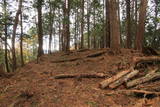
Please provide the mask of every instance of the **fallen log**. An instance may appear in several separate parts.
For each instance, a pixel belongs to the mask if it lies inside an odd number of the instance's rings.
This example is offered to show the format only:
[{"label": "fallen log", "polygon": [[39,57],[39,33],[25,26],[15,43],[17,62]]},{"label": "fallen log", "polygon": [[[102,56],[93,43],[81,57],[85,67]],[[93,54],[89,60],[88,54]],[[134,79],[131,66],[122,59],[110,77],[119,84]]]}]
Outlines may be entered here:
[{"label": "fallen log", "polygon": [[93,57],[97,57],[102,55],[106,53],[106,51],[100,51],[102,52],[93,53],[89,55],[87,55],[87,57],[91,57],[92,58]]},{"label": "fallen log", "polygon": [[150,62],[160,62],[160,57],[158,56],[152,56],[148,57],[134,57],[133,60],[133,65],[135,66],[141,63]]},{"label": "fallen log", "polygon": [[126,70],[124,71],[123,71],[112,77],[103,81],[99,84],[100,88],[104,89],[105,88],[110,84],[114,82],[124,76],[128,74],[131,70]]},{"label": "fallen log", "polygon": [[135,95],[141,95],[141,97],[145,97],[143,98],[150,97],[155,97],[160,96],[160,92],[155,92],[142,90],[119,90],[118,93],[123,93],[124,94],[137,96]]},{"label": "fallen log", "polygon": [[70,58],[72,59],[67,59],[54,61],[50,61],[53,63],[61,63],[66,62],[70,62],[82,59],[80,58]]},{"label": "fallen log", "polygon": [[107,77],[107,75],[102,73],[98,73],[88,74],[84,73],[86,74],[63,74],[57,75],[53,78],[58,79],[71,78],[103,78]]},{"label": "fallen log", "polygon": [[140,89],[148,91],[151,91],[160,92],[160,81],[155,81],[150,84],[146,83],[139,85],[133,88],[136,89]]},{"label": "fallen log", "polygon": [[122,84],[125,83],[130,79],[136,76],[139,72],[138,70],[132,70],[131,72],[118,80],[109,85],[109,88],[113,89],[116,88]]},{"label": "fallen log", "polygon": [[134,80],[129,82],[126,84],[127,88],[130,88],[140,84],[154,80],[160,78],[160,73],[158,72],[156,73],[150,73],[145,76]]}]

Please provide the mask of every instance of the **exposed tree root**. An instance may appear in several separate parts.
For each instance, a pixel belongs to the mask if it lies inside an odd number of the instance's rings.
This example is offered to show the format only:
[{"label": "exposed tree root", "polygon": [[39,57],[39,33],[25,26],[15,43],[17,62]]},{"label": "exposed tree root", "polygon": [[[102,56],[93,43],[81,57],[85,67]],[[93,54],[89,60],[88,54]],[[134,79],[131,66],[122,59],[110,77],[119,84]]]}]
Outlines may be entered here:
[{"label": "exposed tree root", "polygon": [[50,61],[53,63],[61,63],[66,62],[70,62],[82,59],[83,58],[74,58],[70,59],[67,59],[54,61]]},{"label": "exposed tree root", "polygon": [[87,56],[88,57],[92,58],[93,57],[97,57],[102,55],[106,53],[106,51],[100,51],[102,52],[93,53]]},{"label": "exposed tree root", "polygon": [[81,50],[77,50],[77,52],[84,52],[90,50],[88,49],[79,49]]},{"label": "exposed tree root", "polygon": [[65,59],[63,60],[51,61],[53,63],[58,63],[69,62],[73,62],[74,61],[83,59],[88,58],[92,58],[100,56],[106,53],[106,51],[102,51],[102,52],[93,53],[84,57],[80,58],[79,57],[77,58]]}]

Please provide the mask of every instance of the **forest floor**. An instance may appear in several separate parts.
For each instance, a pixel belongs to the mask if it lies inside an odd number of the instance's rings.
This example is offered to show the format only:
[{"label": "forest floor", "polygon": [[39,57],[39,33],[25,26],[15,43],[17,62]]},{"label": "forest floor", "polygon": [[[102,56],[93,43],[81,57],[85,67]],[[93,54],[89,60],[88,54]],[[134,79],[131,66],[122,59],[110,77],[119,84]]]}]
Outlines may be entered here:
[{"label": "forest floor", "polygon": [[[103,78],[84,78],[80,79],[76,78],[66,79],[55,79],[54,76],[58,74],[65,74],[96,73],[102,73],[106,74],[108,78],[116,74],[120,71],[129,68],[132,62],[133,56],[145,56],[142,54],[132,50],[122,49],[120,54],[114,54],[111,50],[107,49],[102,49],[100,50],[91,50],[71,51],[71,53],[67,54],[60,52],[53,53],[52,55],[45,55],[40,58],[39,64],[36,64],[36,61],[33,61],[27,64],[22,68],[18,69],[18,71],[14,73],[14,75],[9,78],[4,78],[0,77],[0,107],[60,107],[160,107],[160,97],[156,97],[152,99],[139,98],[132,96],[127,96],[129,95],[115,93],[117,90],[124,89],[123,85],[117,89],[113,90],[109,89],[99,89],[99,83],[105,79]],[[91,54],[99,52],[103,52],[104,51],[106,52],[100,55],[93,57],[85,57]],[[67,59],[76,59],[70,61]]]}]

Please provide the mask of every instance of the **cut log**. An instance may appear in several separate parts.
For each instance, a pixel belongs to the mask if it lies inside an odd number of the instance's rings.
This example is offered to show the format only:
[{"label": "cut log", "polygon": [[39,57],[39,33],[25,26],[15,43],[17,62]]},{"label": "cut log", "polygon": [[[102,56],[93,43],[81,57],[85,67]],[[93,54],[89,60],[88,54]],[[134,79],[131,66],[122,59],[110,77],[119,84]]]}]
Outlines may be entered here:
[{"label": "cut log", "polygon": [[107,77],[107,75],[102,73],[95,73],[91,74],[63,74],[57,75],[53,78],[58,79],[71,78],[103,78]]},{"label": "cut log", "polygon": [[112,77],[101,82],[100,84],[100,88],[104,89],[105,88],[112,83],[124,76],[128,74],[131,70],[127,70],[123,71]]},{"label": "cut log", "polygon": [[116,88],[122,84],[125,83],[130,79],[136,76],[139,72],[138,70],[132,70],[130,73],[116,81],[109,85],[109,88],[113,89]]},{"label": "cut log", "polygon": [[66,62],[70,62],[82,59],[80,58],[73,58],[71,59],[67,59],[54,61],[50,61],[53,63],[61,63]]},{"label": "cut log", "polygon": [[106,53],[106,51],[100,51],[102,52],[93,53],[87,56],[88,57],[92,57],[90,58],[94,57],[97,57],[102,55]]},{"label": "cut log", "polygon": [[127,88],[130,88],[140,84],[154,80],[160,78],[160,73],[158,72],[156,73],[150,73],[145,76],[138,79],[136,79],[132,81],[131,81],[126,84]]}]

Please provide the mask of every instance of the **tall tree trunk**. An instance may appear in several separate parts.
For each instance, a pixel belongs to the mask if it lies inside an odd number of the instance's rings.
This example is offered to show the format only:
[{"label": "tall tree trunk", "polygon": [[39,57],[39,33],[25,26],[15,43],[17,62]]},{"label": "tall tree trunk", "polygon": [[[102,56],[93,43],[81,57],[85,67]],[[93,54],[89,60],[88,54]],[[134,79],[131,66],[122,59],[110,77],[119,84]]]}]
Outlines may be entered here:
[{"label": "tall tree trunk", "polygon": [[109,7],[110,9],[109,4],[109,0],[106,0],[105,5],[106,5],[105,8],[106,6],[105,10],[106,14],[105,12],[105,17],[106,23],[105,21],[106,27],[105,25],[106,34],[106,38],[105,36],[106,40],[105,38],[106,44],[105,43],[106,47],[110,47],[110,16]]},{"label": "tall tree trunk", "polygon": [[63,18],[62,22],[63,22],[62,34],[61,38],[62,44],[62,51],[65,51],[66,37],[66,0],[65,0],[63,6]]},{"label": "tall tree trunk", "polygon": [[21,10],[21,15],[20,13],[21,23],[21,30],[20,43],[20,51],[21,63],[22,68],[24,65],[23,52],[23,19],[22,8]]},{"label": "tall tree trunk", "polygon": [[43,35],[42,22],[42,4],[43,0],[38,0],[37,4],[38,4],[37,8],[38,16],[38,43],[39,45],[38,50],[38,54],[37,58],[38,58],[43,55]]},{"label": "tall tree trunk", "polygon": [[[96,9],[95,4],[95,0],[93,0],[94,4],[93,11],[93,28],[95,32],[96,29],[96,11],[95,7]],[[96,34],[94,33],[93,36],[93,47],[95,50],[96,46]]]},{"label": "tall tree trunk", "polygon": [[156,40],[157,32],[157,23],[158,11],[158,7],[159,3],[158,0],[154,0],[155,4],[155,9],[154,10],[155,14],[154,25],[154,30],[152,43],[152,47],[156,48],[156,43],[158,43],[154,40]]},{"label": "tall tree trunk", "polygon": [[135,0],[135,37],[136,39],[137,29],[137,23],[138,11],[138,7],[137,0]]},{"label": "tall tree trunk", "polygon": [[7,28],[7,5],[6,0],[4,0],[4,8],[5,22],[5,61],[6,71],[9,72],[11,71],[9,69],[8,58],[7,45],[7,31],[8,33]]},{"label": "tall tree trunk", "polygon": [[102,43],[101,48],[106,48],[106,30],[105,17],[105,0],[103,0],[103,32]]},{"label": "tall tree trunk", "polygon": [[19,0],[18,10],[17,11],[14,22],[13,29],[12,42],[12,72],[14,72],[15,71],[17,66],[16,59],[16,54],[15,45],[16,33],[17,27],[19,20],[19,16],[21,13],[22,4],[22,0]]},{"label": "tall tree trunk", "polygon": [[75,16],[75,29],[74,42],[75,50],[77,50],[77,34],[78,36],[77,31],[77,26],[78,16],[77,18],[78,14],[78,9],[76,7]]},{"label": "tall tree trunk", "polygon": [[105,30],[105,12],[104,14],[105,6],[105,0],[102,0],[103,5],[102,6],[102,19],[103,17],[102,22],[102,27],[103,25],[102,29],[103,27],[102,31],[102,35],[99,42],[100,42],[99,47],[100,48],[104,48],[104,45],[106,41],[105,40],[105,33],[106,35]]},{"label": "tall tree trunk", "polygon": [[87,1],[87,31],[88,43],[88,50],[90,47],[90,8],[89,1]]},{"label": "tall tree trunk", "polygon": [[63,32],[64,40],[64,50],[65,52],[69,51],[70,45],[70,0],[65,0],[64,7],[63,16],[64,14],[63,24],[63,28],[64,26],[63,30],[64,34]]},{"label": "tall tree trunk", "polygon": [[141,0],[140,9],[139,22],[137,31],[135,47],[137,50],[142,51],[143,44],[143,40],[145,31],[145,24],[146,14],[147,2],[149,1],[145,0]]},{"label": "tall tree trunk", "polygon": [[61,17],[60,9],[59,7],[58,11],[59,17],[59,21],[58,19],[59,23],[58,21],[59,25],[59,51],[62,51],[62,37],[61,26],[61,22],[60,15]]},{"label": "tall tree trunk", "polygon": [[120,28],[119,23],[118,10],[117,1],[115,0],[111,0],[109,3],[110,7],[109,5],[110,9],[110,26],[111,40],[111,44],[110,44],[112,49],[116,50],[117,52],[119,50],[120,46]]},{"label": "tall tree trunk", "polygon": [[67,32],[66,35],[67,33],[67,40],[66,51],[69,51],[70,47],[70,0],[68,0],[67,7],[67,30],[66,28]]},{"label": "tall tree trunk", "polygon": [[[56,39],[56,32],[54,27],[53,30],[54,43],[53,46],[54,44],[54,49],[55,51],[57,46]],[[54,23],[53,22],[53,24],[54,24]]]},{"label": "tall tree trunk", "polygon": [[[55,10],[53,9],[52,8],[51,1],[49,0],[49,4],[50,12],[49,11],[50,23],[49,21],[50,25],[49,38],[49,46],[48,53],[51,54],[51,49],[52,37],[53,29],[53,25],[54,16],[53,15],[55,14],[51,12]],[[52,17],[52,16],[53,16],[53,17]]]},{"label": "tall tree trunk", "polygon": [[126,6],[127,4],[126,8],[127,20],[126,26],[126,30],[127,42],[126,47],[130,49],[132,44],[131,37],[131,19],[130,15],[131,17],[130,12],[131,9],[130,8],[131,4],[130,6],[131,3],[130,0],[126,0]]},{"label": "tall tree trunk", "polygon": [[118,16],[119,28],[120,40],[120,44],[122,44],[123,40],[122,41],[121,29],[121,25],[120,16],[121,18],[120,13],[120,5],[119,7],[120,3],[120,0],[117,0],[117,4],[118,12]]},{"label": "tall tree trunk", "polygon": [[84,47],[84,0],[81,0],[81,49],[85,48]]}]

